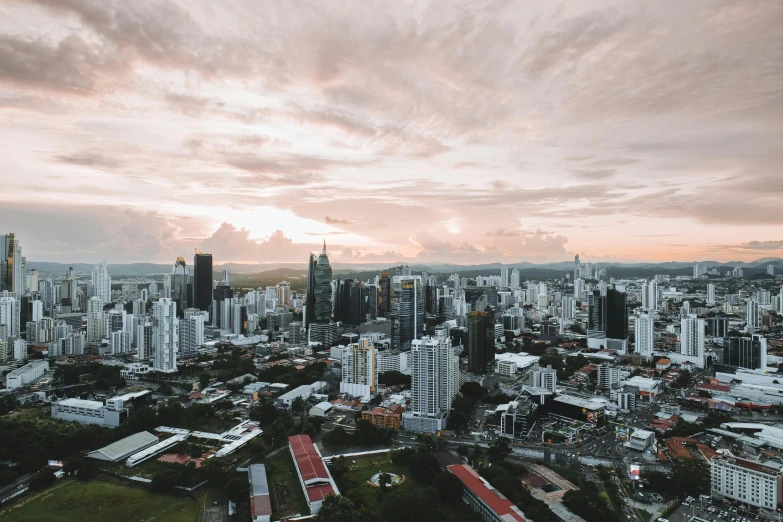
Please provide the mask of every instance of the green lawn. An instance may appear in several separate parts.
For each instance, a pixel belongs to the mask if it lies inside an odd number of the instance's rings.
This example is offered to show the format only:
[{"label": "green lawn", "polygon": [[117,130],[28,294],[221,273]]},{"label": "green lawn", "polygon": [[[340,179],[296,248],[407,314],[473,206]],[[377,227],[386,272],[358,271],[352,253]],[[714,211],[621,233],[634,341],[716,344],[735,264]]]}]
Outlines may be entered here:
[{"label": "green lawn", "polygon": [[[399,466],[392,464],[389,460],[387,455],[381,455],[379,456],[367,457],[359,459],[355,459],[357,469],[349,471],[347,475],[360,485],[360,489],[363,495],[367,508],[372,509],[376,509],[379,498],[382,502],[383,497],[379,497],[377,488],[367,483],[372,475],[381,471],[395,474],[406,477],[402,484],[395,486],[400,493],[404,493],[414,488],[414,483],[406,466]],[[349,466],[354,466],[349,460]],[[373,466],[373,462],[378,465]]]},{"label": "green lawn", "polygon": [[153,493],[143,487],[138,487],[113,481],[93,480],[84,482],[71,479],[63,479],[44,492],[24,497],[19,503],[10,506],[0,513],[0,518],[9,522],[68,522],[72,521],[97,522],[136,522],[140,521],[195,522],[201,517],[202,506],[197,501],[184,495],[166,495]]},{"label": "green lawn", "polygon": [[[278,520],[285,516],[290,516],[298,513],[306,516],[310,513],[294,465],[293,459],[287,446],[276,454],[264,461],[270,493],[272,508],[272,520]],[[282,507],[286,512],[280,512]]]}]

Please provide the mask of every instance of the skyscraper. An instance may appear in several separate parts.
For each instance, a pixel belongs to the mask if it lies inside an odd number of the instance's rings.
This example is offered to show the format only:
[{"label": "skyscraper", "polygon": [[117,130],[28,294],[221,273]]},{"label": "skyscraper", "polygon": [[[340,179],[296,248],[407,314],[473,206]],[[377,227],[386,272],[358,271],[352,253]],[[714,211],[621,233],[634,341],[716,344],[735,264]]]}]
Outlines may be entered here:
[{"label": "skyscraper", "polygon": [[364,396],[372,394],[376,391],[376,380],[377,376],[375,347],[371,346],[368,339],[359,339],[359,342],[351,345],[343,351],[342,366],[342,377],[340,385],[340,393],[348,393],[354,396]]},{"label": "skyscraper", "polygon": [[654,347],[654,320],[647,313],[635,318],[635,353],[648,357],[653,355]]},{"label": "skyscraper", "polygon": [[22,258],[21,246],[18,239],[15,239],[14,233],[10,233],[5,235],[0,235],[0,291],[7,291],[18,300],[24,292],[24,280],[25,276]]},{"label": "skyscraper", "polygon": [[555,392],[557,380],[557,371],[548,364],[547,368],[540,368],[531,372],[531,384],[533,387],[546,389],[552,392]]},{"label": "skyscraper", "polygon": [[172,299],[162,298],[153,303],[152,313],[153,325],[152,336],[153,352],[153,369],[159,372],[170,373],[178,371],[176,362],[179,342],[179,322],[177,318],[177,305]]},{"label": "skyscraper", "polygon": [[746,319],[747,324],[746,329],[747,332],[753,334],[761,330],[761,312],[759,302],[752,298],[747,304]]},{"label": "skyscraper", "polygon": [[184,318],[180,323],[179,342],[180,340],[179,351],[182,358],[194,357],[198,354],[198,350],[205,342],[204,327],[205,319],[204,312],[197,308],[189,308],[184,310]]},{"label": "skyscraper", "polygon": [[304,325],[307,330],[314,318],[315,304],[315,290],[316,286],[315,275],[315,268],[317,265],[317,261],[315,256],[312,252],[309,257],[308,270],[308,275],[306,291],[306,297],[304,311]]},{"label": "skyscraper", "polygon": [[315,277],[315,284],[314,295],[315,297],[313,321],[321,324],[327,324],[331,321],[332,313],[332,271],[326,249],[326,244],[324,240],[323,248],[316,265],[314,269]]},{"label": "skyscraper", "polygon": [[0,293],[0,327],[5,327],[4,330],[6,338],[11,336],[16,337],[20,337],[20,303],[9,291],[5,290]]},{"label": "skyscraper", "polygon": [[99,342],[103,339],[104,335],[105,324],[103,310],[104,306],[104,302],[99,296],[94,296],[89,299],[87,309],[87,343],[94,343]]},{"label": "skyscraper", "polygon": [[435,337],[425,337],[412,341],[410,354],[408,358],[412,381],[411,406],[404,419],[406,429],[433,432],[445,426],[445,415],[450,409],[453,398],[458,389],[457,370],[458,360],[452,349],[450,340],[445,331],[439,330]]},{"label": "skyscraper", "polygon": [[704,366],[705,341],[705,324],[703,319],[699,319],[694,313],[681,319],[681,331],[680,336],[681,350],[681,354],[690,357],[694,357],[697,365],[700,368]]},{"label": "skyscraper", "polygon": [[709,307],[715,305],[716,301],[715,294],[715,284],[710,282],[707,286],[707,296],[706,303]]},{"label": "skyscraper", "polygon": [[279,306],[291,306],[291,287],[289,282],[285,281],[280,281],[276,286],[276,295]]},{"label": "skyscraper", "polygon": [[383,271],[378,281],[378,316],[384,317],[388,317],[391,309],[391,279],[387,271]]},{"label": "skyscraper", "polygon": [[649,311],[653,311],[657,310],[657,282],[653,280],[642,285],[641,302],[642,300],[642,308]]},{"label": "skyscraper", "polygon": [[392,348],[406,350],[410,348],[410,343],[424,333],[424,299],[420,276],[396,276],[392,277],[391,314]]},{"label": "skyscraper", "polygon": [[103,303],[111,303],[111,278],[108,273],[108,267],[106,262],[104,261],[95,266],[92,271],[92,285],[94,294],[92,295],[99,297]]},{"label": "skyscraper", "polygon": [[509,271],[507,267],[501,267],[500,272],[500,286],[504,287],[509,287],[510,283],[509,276]]},{"label": "skyscraper", "polygon": [[511,273],[510,282],[510,287],[513,289],[519,289],[520,287],[520,273],[518,269],[513,269]]},{"label": "skyscraper", "polygon": [[468,314],[468,371],[481,375],[485,374],[491,371],[495,358],[494,326],[493,315],[491,312],[478,311],[473,311]]},{"label": "skyscraper", "polygon": [[175,262],[174,266],[172,267],[171,278],[172,285],[171,290],[171,299],[175,301],[177,311],[180,312],[186,308],[190,307],[190,296],[188,291],[192,284],[191,279],[186,266],[186,263],[183,257],[178,257]]},{"label": "skyscraper", "polygon": [[213,262],[212,255],[197,250],[194,256],[193,294],[193,306],[202,311],[208,311],[212,301]]}]

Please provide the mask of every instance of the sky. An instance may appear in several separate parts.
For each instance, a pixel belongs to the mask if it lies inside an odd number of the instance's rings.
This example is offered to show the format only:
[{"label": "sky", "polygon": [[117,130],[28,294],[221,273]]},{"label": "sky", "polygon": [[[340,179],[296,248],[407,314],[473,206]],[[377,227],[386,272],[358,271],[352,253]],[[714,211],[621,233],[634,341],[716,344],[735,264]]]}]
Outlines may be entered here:
[{"label": "sky", "polygon": [[564,261],[577,253],[589,261],[749,260],[783,255],[783,3],[772,1],[541,2],[517,1],[213,1],[5,0],[0,3],[0,230],[16,233],[29,260],[73,262],[171,262],[198,249],[214,254],[215,263],[303,262],[326,241],[331,259],[342,263],[447,262],[462,264]]}]

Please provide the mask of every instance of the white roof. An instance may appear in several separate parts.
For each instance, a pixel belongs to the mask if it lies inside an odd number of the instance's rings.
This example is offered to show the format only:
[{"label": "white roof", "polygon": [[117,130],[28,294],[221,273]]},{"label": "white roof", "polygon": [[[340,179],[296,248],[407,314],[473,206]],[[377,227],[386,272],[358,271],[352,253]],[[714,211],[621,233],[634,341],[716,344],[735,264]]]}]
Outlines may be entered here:
[{"label": "white roof", "polygon": [[559,395],[553,400],[560,402],[580,407],[591,409],[598,409],[605,408],[607,401],[602,399],[591,399],[567,395]]},{"label": "white roof", "polygon": [[56,403],[57,404],[65,406],[96,410],[100,409],[104,407],[103,403],[99,401],[94,401],[72,398],[68,399],[65,399]]},{"label": "white roof", "polygon": [[531,355],[524,354],[506,353],[500,354],[495,354],[495,360],[498,362],[504,361],[508,361],[516,363],[519,368],[524,368],[538,361],[540,357]]},{"label": "white roof", "polygon": [[655,434],[651,431],[638,429],[634,431],[632,435],[633,437],[648,438],[654,435]]},{"label": "white roof", "polygon": [[148,432],[143,431],[122,439],[114,443],[97,450],[91,452],[86,456],[100,460],[115,462],[157,443],[159,439],[154,435]]},{"label": "white roof", "polygon": [[333,408],[333,406],[330,402],[324,401],[323,401],[314,406],[313,408],[317,408],[320,409],[325,412],[328,411]]}]

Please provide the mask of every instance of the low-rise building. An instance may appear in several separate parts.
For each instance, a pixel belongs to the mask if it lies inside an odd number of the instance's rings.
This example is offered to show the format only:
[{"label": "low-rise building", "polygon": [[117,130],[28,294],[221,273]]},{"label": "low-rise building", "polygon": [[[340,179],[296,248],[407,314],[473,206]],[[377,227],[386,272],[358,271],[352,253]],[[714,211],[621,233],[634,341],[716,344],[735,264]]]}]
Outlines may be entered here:
[{"label": "low-rise building", "polygon": [[248,467],[248,475],[250,495],[251,518],[252,522],[270,522],[272,513],[269,488],[264,464],[253,464]]},{"label": "low-rise building", "polygon": [[377,407],[371,410],[367,410],[362,412],[361,418],[370,422],[377,427],[394,429],[399,430],[401,425],[402,413],[404,409],[400,404],[393,404],[387,408],[381,407]]},{"label": "low-rise building", "polygon": [[306,400],[326,387],[327,383],[323,381],[318,381],[312,384],[300,386],[282,395],[277,398],[279,404],[284,405],[290,408],[294,400],[300,398]]},{"label": "low-rise building", "polygon": [[756,462],[729,456],[717,456],[712,459],[711,474],[711,489],[713,498],[727,498],[757,507],[767,511],[774,511],[781,505],[782,476],[780,468],[766,466]]},{"label": "low-rise building", "polygon": [[102,402],[72,398],[51,403],[51,417],[59,420],[75,422],[86,424],[95,424],[110,427],[115,427],[119,425],[121,421],[121,411],[107,409]]},{"label": "low-rise building", "polygon": [[6,377],[6,385],[8,389],[16,389],[26,385],[41,377],[49,367],[47,361],[39,360],[35,360],[9,373]]},{"label": "low-rise building", "polygon": [[319,451],[308,435],[296,435],[289,437],[289,449],[293,458],[298,477],[303,490],[312,515],[317,514],[325,498],[329,495],[340,495],[339,491],[326,466],[323,461]]},{"label": "low-rise building", "polygon": [[521,510],[480,476],[470,466],[463,464],[455,464],[447,467],[448,471],[457,477],[463,483],[462,500],[480,516],[484,522],[526,522],[524,514]]}]

